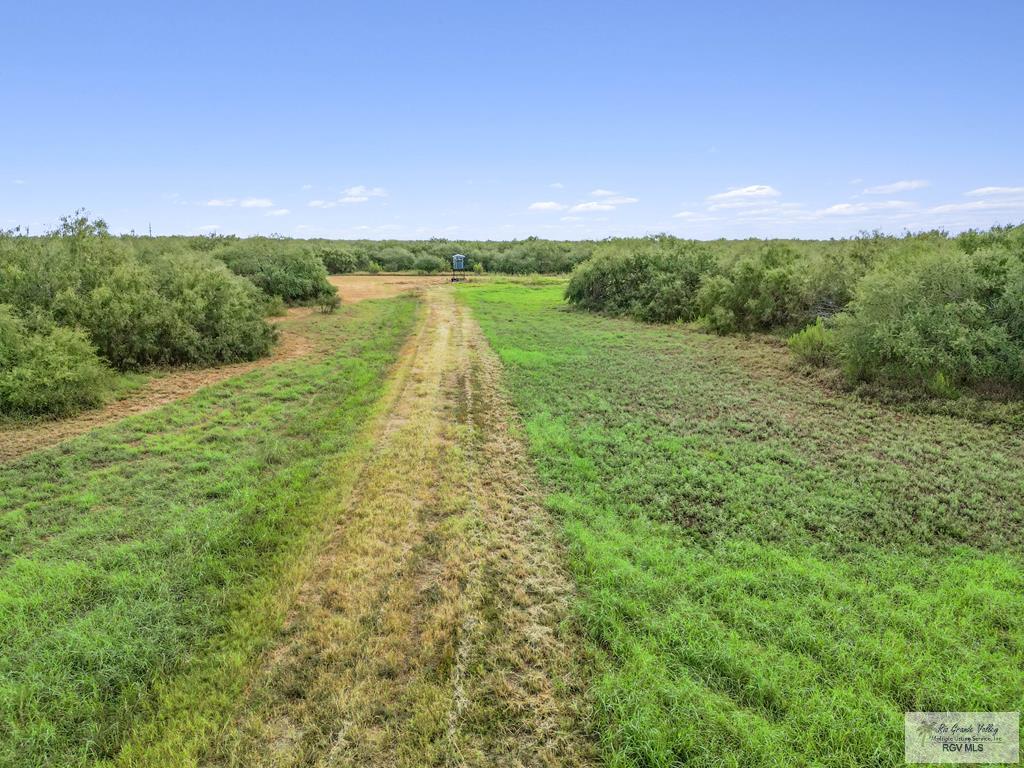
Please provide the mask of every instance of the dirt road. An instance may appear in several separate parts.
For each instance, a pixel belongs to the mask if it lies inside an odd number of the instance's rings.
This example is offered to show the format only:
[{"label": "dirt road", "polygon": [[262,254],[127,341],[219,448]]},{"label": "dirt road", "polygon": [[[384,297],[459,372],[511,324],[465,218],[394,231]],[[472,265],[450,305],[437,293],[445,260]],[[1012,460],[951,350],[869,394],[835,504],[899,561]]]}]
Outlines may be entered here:
[{"label": "dirt road", "polygon": [[407,292],[422,289],[427,287],[447,284],[451,281],[447,275],[335,275],[328,278],[330,283],[336,287],[343,303],[356,302],[369,299],[388,298]]},{"label": "dirt road", "polygon": [[499,386],[499,366],[468,311],[457,304],[449,288],[435,285],[424,292],[426,310],[422,327],[408,344],[389,391],[391,400],[379,430],[379,441],[346,508],[338,508],[330,532],[282,630],[231,724],[206,762],[211,766],[495,766],[586,765],[592,761],[591,746],[583,734],[580,688],[564,628],[570,589],[550,519],[538,504],[533,477],[520,442],[510,430],[514,415]]}]

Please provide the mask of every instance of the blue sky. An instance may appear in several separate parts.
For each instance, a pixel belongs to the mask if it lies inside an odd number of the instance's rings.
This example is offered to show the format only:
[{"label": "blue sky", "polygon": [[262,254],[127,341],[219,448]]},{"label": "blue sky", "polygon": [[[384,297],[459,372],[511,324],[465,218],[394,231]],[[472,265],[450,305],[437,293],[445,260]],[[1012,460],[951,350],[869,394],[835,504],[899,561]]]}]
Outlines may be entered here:
[{"label": "blue sky", "polygon": [[1024,221],[1024,3],[1020,2],[521,2],[322,2],[49,3],[8,3],[0,52],[0,229],[24,224],[39,232],[79,206],[107,219],[115,231],[270,233],[298,236],[423,238],[599,237],[665,232],[692,237],[843,236],[874,229],[963,228]]}]

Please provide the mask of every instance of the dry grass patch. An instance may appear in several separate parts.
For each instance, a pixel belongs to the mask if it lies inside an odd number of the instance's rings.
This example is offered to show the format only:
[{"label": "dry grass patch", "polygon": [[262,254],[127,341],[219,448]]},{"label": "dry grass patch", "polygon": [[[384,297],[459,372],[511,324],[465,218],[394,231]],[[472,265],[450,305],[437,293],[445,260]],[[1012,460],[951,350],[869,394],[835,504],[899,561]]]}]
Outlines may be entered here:
[{"label": "dry grass patch", "polygon": [[508,430],[509,411],[497,388],[497,367],[468,314],[456,306],[448,290],[426,291],[428,313],[411,360],[400,381],[375,454],[360,477],[352,503],[338,511],[337,522],[261,674],[209,760],[210,765],[280,766],[451,765],[577,765],[589,762],[567,639],[559,630],[567,609],[568,581],[560,571],[548,524],[521,476],[529,471],[521,449]]}]

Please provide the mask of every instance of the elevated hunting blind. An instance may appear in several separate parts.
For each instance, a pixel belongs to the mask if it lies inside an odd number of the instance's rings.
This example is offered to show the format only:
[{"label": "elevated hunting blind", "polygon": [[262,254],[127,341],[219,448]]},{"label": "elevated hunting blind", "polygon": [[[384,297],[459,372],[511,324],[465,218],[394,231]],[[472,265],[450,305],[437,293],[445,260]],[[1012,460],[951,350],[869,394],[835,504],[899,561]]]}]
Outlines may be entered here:
[{"label": "elevated hunting blind", "polygon": [[466,256],[462,254],[454,254],[451,256],[452,272],[451,282],[455,282],[460,281],[465,279],[465,274]]}]

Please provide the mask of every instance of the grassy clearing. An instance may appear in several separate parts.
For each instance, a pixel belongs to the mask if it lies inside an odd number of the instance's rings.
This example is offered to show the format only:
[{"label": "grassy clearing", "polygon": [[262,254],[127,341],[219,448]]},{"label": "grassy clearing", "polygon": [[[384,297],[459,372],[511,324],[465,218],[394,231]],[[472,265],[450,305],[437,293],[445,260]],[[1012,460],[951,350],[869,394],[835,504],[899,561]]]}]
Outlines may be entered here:
[{"label": "grassy clearing", "polygon": [[947,415],[914,413],[830,391],[790,370],[775,346],[576,313],[561,305],[561,287],[493,283],[459,288],[502,360],[551,509],[561,516],[580,595],[577,610],[595,665],[591,691],[600,722],[604,757],[610,765],[781,766],[888,766],[902,763],[904,710],[1016,710],[1024,707],[1024,497],[1024,437],[1008,425],[985,425]]},{"label": "grassy clearing", "polygon": [[290,766],[576,766],[589,764],[590,746],[579,736],[579,688],[571,671],[570,647],[558,631],[567,610],[568,579],[561,569],[548,518],[521,484],[528,476],[524,451],[506,429],[511,410],[496,388],[499,367],[466,310],[456,307],[448,289],[426,291],[426,320],[390,389],[391,406],[382,422],[374,453],[362,471],[346,510],[341,511],[262,667],[204,765],[286,768]]},{"label": "grassy clearing", "polygon": [[99,760],[128,765],[186,765],[192,761],[240,693],[254,656],[281,620],[288,590],[300,578],[300,553],[353,479],[351,469],[370,442],[360,429],[378,409],[382,382],[414,320],[416,300],[399,299],[348,306],[336,315],[309,315],[307,331],[332,350],[330,354],[267,367],[201,391],[192,398],[36,453],[0,469],[0,762],[4,766],[85,765]]}]

